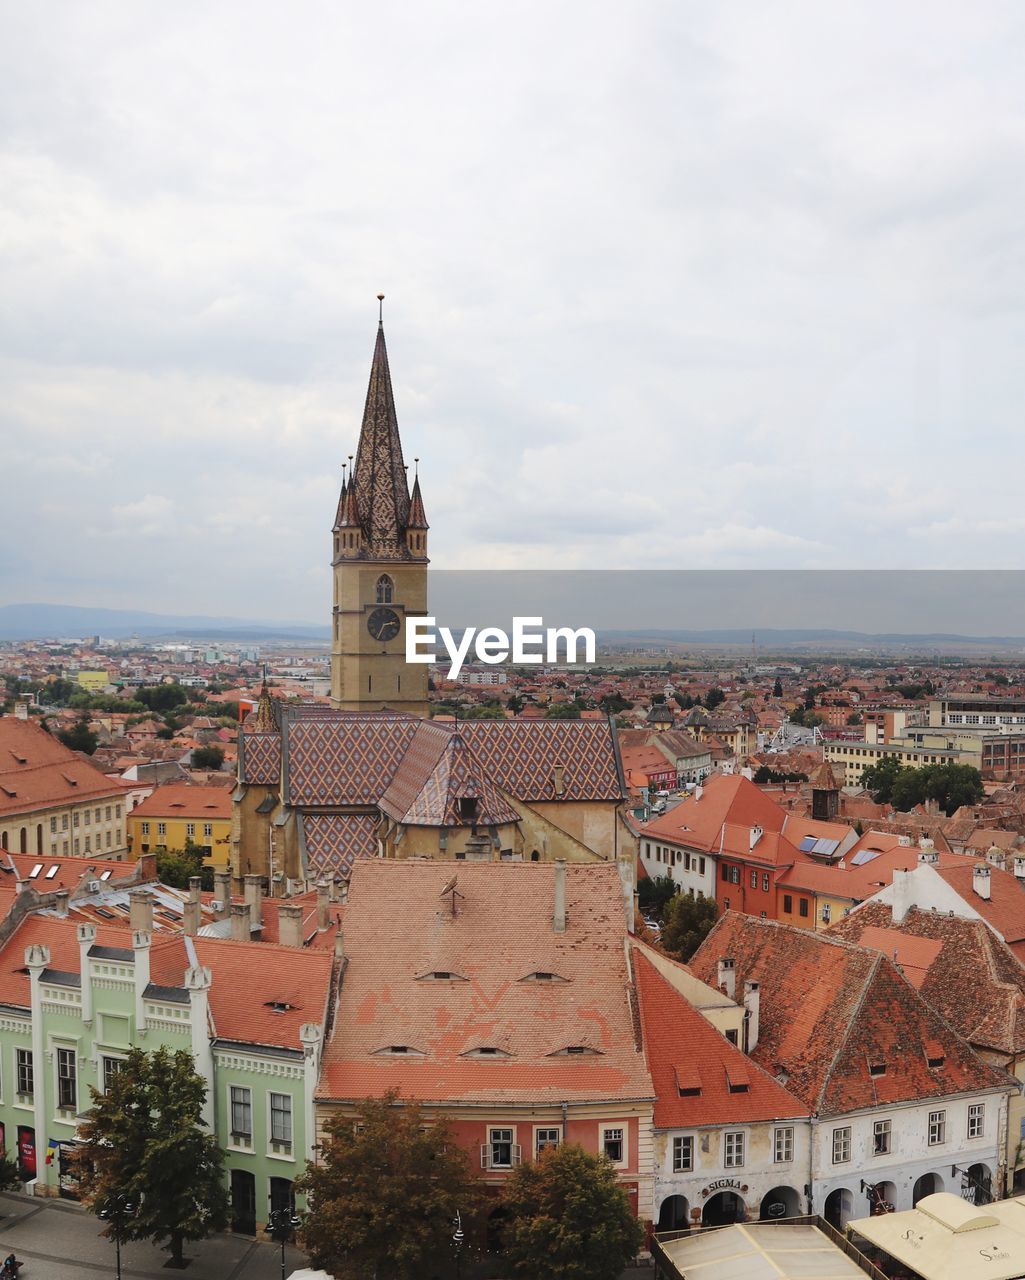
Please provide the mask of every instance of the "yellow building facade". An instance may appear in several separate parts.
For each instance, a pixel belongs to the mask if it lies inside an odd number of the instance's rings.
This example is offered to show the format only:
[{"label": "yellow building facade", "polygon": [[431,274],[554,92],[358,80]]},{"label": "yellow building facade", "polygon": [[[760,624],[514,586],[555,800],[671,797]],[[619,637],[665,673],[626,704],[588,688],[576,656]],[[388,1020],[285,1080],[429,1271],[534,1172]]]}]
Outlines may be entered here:
[{"label": "yellow building facade", "polygon": [[136,859],[144,854],[184,850],[191,844],[202,850],[204,865],[218,870],[228,867],[231,844],[232,814],[231,791],[227,788],[171,784],[157,789],[131,812],[127,820],[130,857]]}]

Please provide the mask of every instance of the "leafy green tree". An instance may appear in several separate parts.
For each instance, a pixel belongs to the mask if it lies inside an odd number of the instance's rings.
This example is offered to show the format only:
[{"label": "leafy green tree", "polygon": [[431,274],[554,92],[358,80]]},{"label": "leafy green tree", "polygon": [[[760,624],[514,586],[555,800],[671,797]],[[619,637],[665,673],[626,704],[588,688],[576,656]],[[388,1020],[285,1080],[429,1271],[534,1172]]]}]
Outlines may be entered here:
[{"label": "leafy green tree", "polygon": [[890,801],[895,781],[901,770],[900,762],[896,756],[888,755],[881,758],[875,765],[866,767],[861,776],[861,785],[872,793],[874,800],[878,803],[886,803]]},{"label": "leafy green tree", "polygon": [[661,940],[662,945],[667,952],[685,962],[691,958],[715,923],[717,913],[715,901],[711,898],[698,898],[690,892],[675,896],[665,908]]},{"label": "leafy green tree", "polygon": [[657,877],[647,877],[639,881],[637,886],[639,907],[644,915],[651,915],[661,921],[667,904],[674,898],[678,890],[676,884],[670,876],[659,876]]},{"label": "leafy green tree", "polygon": [[713,687],[705,694],[704,704],[707,710],[711,711],[720,705],[725,701],[725,695],[721,688]]},{"label": "leafy green tree", "polygon": [[508,710],[516,716],[523,710],[524,704],[524,700],[520,695],[513,693],[508,697],[506,705]]},{"label": "leafy green tree", "polygon": [[334,1114],[325,1124],[326,1141],[321,1145],[317,1164],[310,1162],[294,1188],[311,1199],[303,1230],[303,1244],[314,1268],[323,1268],[340,1280],[361,1280],[374,1275],[380,1280],[408,1280],[437,1273],[452,1255],[453,1220],[459,1212],[466,1232],[480,1201],[479,1183],[471,1177],[466,1153],[455,1144],[446,1120],[427,1117],[418,1102],[403,1102],[393,1089],[378,1099],[367,1099],[356,1108],[356,1116]]},{"label": "leafy green tree", "polygon": [[90,755],[94,754],[99,744],[98,735],[89,728],[89,715],[82,715],[70,729],[60,730],[57,734],[58,739],[68,748]]},{"label": "leafy green tree", "polygon": [[215,745],[196,747],[192,754],[192,764],[195,769],[219,770],[224,762],[224,749]]},{"label": "leafy green tree", "polygon": [[136,692],[136,699],[141,702],[155,712],[167,711],[187,703],[189,699],[188,692],[181,686],[173,683],[141,688]]},{"label": "leafy green tree", "polygon": [[553,720],[581,720],[581,710],[577,702],[561,702],[552,704],[546,709],[545,718]]},{"label": "leafy green tree", "polygon": [[783,689],[781,679],[777,677],[774,682],[772,693],[774,698],[781,698],[783,695]]},{"label": "leafy green tree", "polygon": [[848,716],[846,722],[848,726],[857,726],[863,724],[863,718],[860,712],[856,711],[852,711]]},{"label": "leafy green tree", "polygon": [[803,705],[791,710],[788,717],[790,723],[804,726],[806,712]]},{"label": "leafy green tree", "polygon": [[497,703],[484,703],[468,708],[462,718],[468,720],[503,720],[507,717],[502,707]]},{"label": "leafy green tree", "polygon": [[196,1072],[191,1052],[160,1047],[151,1054],[133,1047],[104,1095],[92,1089],[93,1105],[79,1128],[80,1146],[75,1154],[83,1200],[98,1214],[115,1194],[126,1194],[136,1211],[122,1226],[122,1239],[167,1241],[172,1265],[182,1267],[184,1241],[201,1239],[228,1226],[228,1198],[224,1183],[223,1154],[215,1135],[205,1131],[202,1111],[207,1085]]},{"label": "leafy green tree", "polygon": [[599,706],[608,714],[615,715],[631,709],[634,704],[617,692],[605,695],[601,698]]},{"label": "leafy green tree", "polygon": [[7,1156],[6,1153],[0,1153],[0,1191],[7,1191],[22,1187],[22,1180],[17,1161],[12,1157]]},{"label": "leafy green tree", "polygon": [[519,1164],[506,1184],[504,1203],[511,1220],[504,1235],[506,1259],[514,1274],[527,1280],[616,1280],[643,1244],[644,1234],[612,1164],[603,1156],[592,1156],[573,1144],[544,1150],[537,1160]]}]

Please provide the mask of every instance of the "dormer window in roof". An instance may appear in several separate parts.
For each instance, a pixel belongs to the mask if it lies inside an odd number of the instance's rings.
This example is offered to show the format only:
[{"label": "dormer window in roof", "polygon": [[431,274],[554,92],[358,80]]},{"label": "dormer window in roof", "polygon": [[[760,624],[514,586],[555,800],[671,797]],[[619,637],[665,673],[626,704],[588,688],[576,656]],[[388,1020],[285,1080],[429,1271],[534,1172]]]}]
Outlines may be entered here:
[{"label": "dormer window in roof", "polygon": [[483,1045],[467,1051],[460,1055],[465,1058],[486,1059],[507,1059],[513,1056],[509,1051],[493,1045]]},{"label": "dormer window in roof", "polygon": [[[277,1000],[264,1002],[264,1007],[269,1008],[272,1012],[282,1014],[299,1008],[300,1007],[287,1001]],[[176,917],[172,916],[172,920],[176,920]]]},{"label": "dormer window in roof", "polygon": [[700,1072],[696,1064],[689,1063],[683,1066],[676,1066],[675,1072],[678,1094],[682,1097],[693,1097],[700,1096],[702,1091],[702,1082]]},{"label": "dormer window in roof", "polygon": [[550,984],[570,981],[555,972],[545,971],[535,971],[524,976],[520,981],[525,982],[534,982]]},{"label": "dormer window in roof", "polygon": [[728,1089],[731,1094],[745,1093],[749,1091],[750,1085],[750,1077],[745,1060],[737,1059],[736,1061],[732,1061],[727,1065],[726,1070]]},{"label": "dormer window in roof", "polygon": [[945,1051],[943,1047],[939,1042],[930,1039],[924,1042],[924,1048],[926,1056],[927,1064],[930,1068],[936,1069],[944,1067],[945,1062]]},{"label": "dormer window in roof", "polygon": [[869,1074],[873,1077],[880,1077],[886,1075],[886,1064],[882,1062],[869,1062]]},{"label": "dormer window in roof", "polygon": [[375,1051],[373,1056],[391,1056],[414,1057],[421,1058],[425,1056],[423,1051],[412,1046],[401,1044],[394,1044],[385,1046]]},{"label": "dormer window in roof", "polygon": [[418,976],[417,981],[437,981],[462,982],[469,981],[463,976],[453,971],[441,970],[429,971]]},{"label": "dormer window in roof", "polygon": [[548,1055],[549,1056],[602,1056],[601,1051],[591,1046],[587,1045],[576,1044],[567,1046]]}]

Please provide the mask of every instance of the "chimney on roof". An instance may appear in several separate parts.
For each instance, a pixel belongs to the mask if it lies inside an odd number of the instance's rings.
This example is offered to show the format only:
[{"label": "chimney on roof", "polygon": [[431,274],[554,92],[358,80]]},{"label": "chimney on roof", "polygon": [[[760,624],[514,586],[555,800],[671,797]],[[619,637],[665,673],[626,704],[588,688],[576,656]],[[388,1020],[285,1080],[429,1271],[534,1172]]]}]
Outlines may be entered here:
[{"label": "chimney on roof", "polygon": [[726,957],[718,959],[717,970],[717,985],[719,989],[724,990],[729,999],[734,1000],[736,991],[736,981],[735,958]]},{"label": "chimney on roof", "polygon": [[223,918],[228,915],[231,901],[231,874],[228,869],[215,871],[214,881],[215,885],[215,900],[220,904],[217,911],[218,918]]},{"label": "chimney on roof", "polygon": [[1016,879],[1020,881],[1025,880],[1025,856],[1015,855],[1013,863],[1013,873]]},{"label": "chimney on roof", "polygon": [[317,927],[320,932],[326,930],[330,924],[330,913],[331,899],[330,888],[327,880],[320,880],[317,884]]},{"label": "chimney on roof", "polygon": [[25,698],[18,698],[15,704],[15,717],[20,720],[28,720],[29,716],[29,700]]},{"label": "chimney on roof", "polygon": [[281,903],[278,908],[279,930],[279,944],[294,947],[301,947],[303,943],[303,923],[304,909],[301,904],[291,904]]},{"label": "chimney on roof", "polygon": [[232,903],[230,907],[230,937],[237,941],[249,941],[251,937],[251,917],[249,905],[243,903]]},{"label": "chimney on roof", "polygon": [[562,796],[565,791],[565,765],[558,764],[553,767],[554,783],[554,791],[557,796]]},{"label": "chimney on roof", "polygon": [[244,890],[245,902],[250,912],[251,924],[254,929],[262,929],[263,878],[259,875],[245,875],[244,880]]},{"label": "chimney on roof", "polygon": [[129,892],[130,918],[130,927],[133,932],[139,931],[149,933],[153,931],[153,898],[146,890],[136,889]]},{"label": "chimney on roof", "polygon": [[1006,861],[1004,851],[994,844],[987,850],[986,857],[987,861],[993,866],[1003,870]]},{"label": "chimney on roof", "polygon": [[973,867],[972,888],[976,895],[988,902],[991,898],[991,871],[989,866],[984,863],[978,863]]},{"label": "chimney on roof", "polygon": [[194,937],[198,934],[201,922],[201,912],[200,897],[201,881],[199,877],[191,877],[189,881],[189,895],[183,907],[183,926],[184,932],[187,936]]},{"label": "chimney on roof", "polygon": [[556,934],[563,934],[566,930],[566,864],[564,859],[557,859],[554,863],[554,896],[553,929]]},{"label": "chimney on roof", "polygon": [[758,981],[748,980],[744,982],[744,992],[743,1003],[745,1011],[744,1017],[745,1039],[745,1052],[752,1053],[758,1043],[759,1035],[760,1007],[760,985]]},{"label": "chimney on roof", "polygon": [[340,927],[336,934],[334,942],[334,955],[336,960],[340,962],[345,962],[344,938],[343,931]]},{"label": "chimney on roof", "polygon": [[70,894],[68,890],[62,889],[54,892],[54,908],[57,914],[62,918],[68,917],[68,907]]},{"label": "chimney on roof", "polygon": [[341,884],[337,877],[333,876],[328,879],[329,898],[332,903],[336,903],[342,901]]},{"label": "chimney on roof", "polygon": [[692,794],[695,801],[699,801],[702,797],[704,788],[700,785],[696,785]]},{"label": "chimney on roof", "polygon": [[750,837],[749,848],[753,850],[764,833],[763,828],[755,823],[750,829]]},{"label": "chimney on roof", "polygon": [[[918,865],[937,865],[939,856],[934,847],[921,847],[918,854],[917,859]],[[932,841],[928,841],[929,846],[932,846]]]},{"label": "chimney on roof", "polygon": [[892,922],[896,924],[903,921],[914,904],[914,895],[910,877],[912,872],[894,869],[892,880],[892,887],[893,891],[891,908]]}]

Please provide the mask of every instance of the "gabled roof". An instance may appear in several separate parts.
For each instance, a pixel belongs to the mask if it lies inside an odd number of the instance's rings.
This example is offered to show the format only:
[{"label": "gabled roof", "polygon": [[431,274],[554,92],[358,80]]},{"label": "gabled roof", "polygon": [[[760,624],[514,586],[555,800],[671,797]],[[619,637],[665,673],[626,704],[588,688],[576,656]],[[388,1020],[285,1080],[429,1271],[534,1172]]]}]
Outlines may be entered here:
[{"label": "gabled roof", "polygon": [[[852,945],[830,936],[730,912],[719,920],[691,961],[690,968],[703,980],[715,983],[719,958],[733,957],[738,990],[747,979],[760,982],[760,1034],[752,1059],[774,1074],[813,1111],[826,1117],[889,1103],[918,1100],[1005,1085],[1009,1077],[985,1064],[879,952]],[[929,1067],[924,1045],[933,1044],[932,1057],[942,1056],[942,1066]]]},{"label": "gabled roof", "polygon": [[345,912],[346,967],[334,1029],[324,1056],[318,1097],[339,1100],[381,1095],[389,1086],[420,1100],[552,1102],[653,1097],[652,1085],[635,1029],[625,948],[626,931],[618,869],[610,864],[566,866],[566,927],[563,933],[553,931],[555,866],[543,863],[452,863],[370,860],[354,866]]},{"label": "gabled roof", "polygon": [[[656,1095],[653,1124],[660,1129],[734,1123],[738,1124],[808,1115],[807,1107],[729,1041],[672,987],[649,960],[642,945],[634,943],[632,952],[644,1043]],[[729,1085],[742,1080],[748,1088],[732,1093]],[[680,1093],[689,1088],[700,1092]]]},{"label": "gabled roof", "polygon": [[229,788],[218,786],[205,786],[171,783],[159,787],[130,813],[132,818],[166,817],[207,821],[231,819],[232,810],[231,792]]},{"label": "gabled roof", "polygon": [[937,874],[966,902],[988,922],[1008,944],[1025,943],[1025,885],[1014,875],[997,867],[989,866],[990,899],[981,898],[973,889],[973,874],[978,861],[975,857],[954,855],[950,861],[936,867]]},{"label": "gabled roof", "polygon": [[128,789],[124,783],[110,779],[80,755],[66,747],[37,724],[10,716],[0,716],[0,818],[94,800],[122,799]]},{"label": "gabled roof", "polygon": [[1025,1052],[1025,970],[1011,951],[984,921],[913,908],[899,922],[894,922],[889,904],[868,902],[830,929],[830,933],[865,946],[877,948],[895,959],[915,987],[936,1011],[972,1044],[1014,1055]]},{"label": "gabled roof", "polygon": [[409,825],[445,826],[470,825],[460,808],[460,801],[475,799],[477,804],[473,821],[483,825],[501,825],[518,821],[519,814],[488,779],[459,731],[425,722],[420,725],[378,807],[395,821]]},{"label": "gabled roof", "polygon": [[669,840],[688,847],[717,853],[725,824],[749,829],[758,825],[766,832],[781,833],[787,813],[743,775],[720,775],[709,779],[705,785],[685,800],[642,828],[642,834],[657,839]]}]

